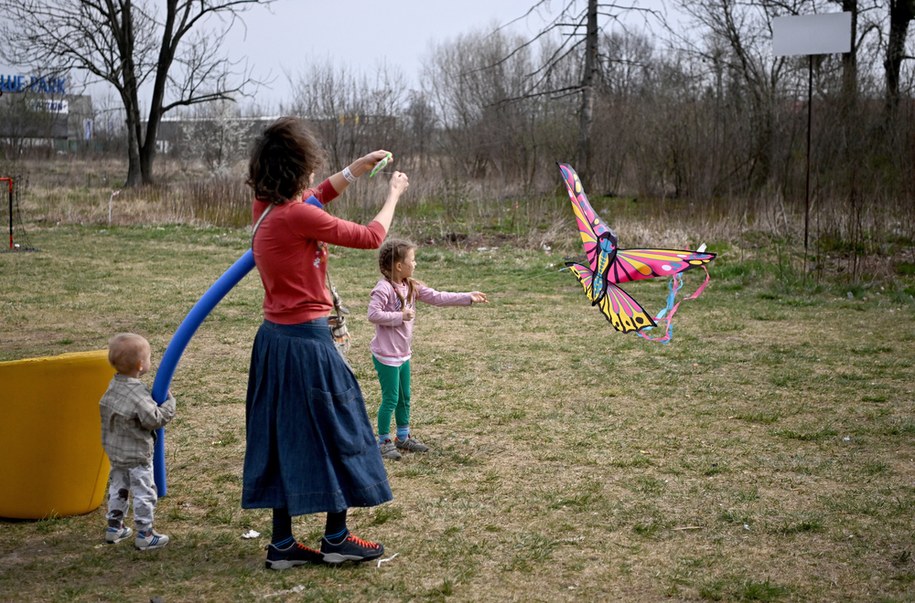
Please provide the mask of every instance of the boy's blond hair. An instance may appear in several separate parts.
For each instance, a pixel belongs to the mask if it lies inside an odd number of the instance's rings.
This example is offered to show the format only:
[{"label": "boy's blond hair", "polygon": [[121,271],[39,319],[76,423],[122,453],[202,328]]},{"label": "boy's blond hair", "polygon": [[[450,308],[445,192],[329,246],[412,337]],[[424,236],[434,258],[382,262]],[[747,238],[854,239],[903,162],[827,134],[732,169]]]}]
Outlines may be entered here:
[{"label": "boy's blond hair", "polygon": [[108,343],[108,358],[109,362],[119,373],[126,374],[133,372],[142,360],[143,355],[149,347],[148,341],[140,335],[132,333],[119,333],[112,337]]}]

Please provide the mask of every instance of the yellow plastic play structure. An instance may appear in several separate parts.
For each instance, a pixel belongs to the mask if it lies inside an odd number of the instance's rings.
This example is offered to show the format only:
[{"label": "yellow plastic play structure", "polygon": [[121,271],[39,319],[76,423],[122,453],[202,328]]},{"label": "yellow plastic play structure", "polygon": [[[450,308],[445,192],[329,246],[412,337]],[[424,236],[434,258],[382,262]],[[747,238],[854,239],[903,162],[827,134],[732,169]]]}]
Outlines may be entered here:
[{"label": "yellow plastic play structure", "polygon": [[0,518],[32,519],[83,514],[99,507],[105,495],[109,470],[109,461],[102,447],[99,402],[115,372],[108,362],[106,349],[0,363],[0,408],[4,416],[0,423]]}]

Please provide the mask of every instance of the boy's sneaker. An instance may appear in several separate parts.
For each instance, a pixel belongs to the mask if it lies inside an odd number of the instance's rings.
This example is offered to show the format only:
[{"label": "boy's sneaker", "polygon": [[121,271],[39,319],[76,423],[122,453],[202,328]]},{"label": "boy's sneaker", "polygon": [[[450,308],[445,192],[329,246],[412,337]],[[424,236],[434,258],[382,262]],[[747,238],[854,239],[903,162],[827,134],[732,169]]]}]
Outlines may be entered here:
[{"label": "boy's sneaker", "polygon": [[283,570],[291,568],[295,566],[307,564],[320,564],[324,561],[321,553],[300,543],[296,542],[284,549],[279,549],[271,543],[267,545],[267,558],[265,563],[266,569],[279,570]]},{"label": "boy's sneaker", "polygon": [[106,530],[105,539],[108,544],[116,544],[130,537],[133,532],[131,528],[123,526],[119,527],[108,527]]},{"label": "boy's sneaker", "polygon": [[146,531],[138,531],[135,541],[135,547],[141,551],[157,549],[161,548],[167,545],[169,541],[169,536],[155,532],[154,530],[150,530]]},{"label": "boy's sneaker", "polygon": [[382,443],[380,448],[381,456],[386,459],[396,460],[400,460],[402,456],[398,451],[396,445],[389,438]]},{"label": "boy's sneaker", "polygon": [[398,449],[410,452],[417,452],[421,453],[428,452],[429,448],[424,444],[412,436],[408,436],[405,440],[401,440],[395,437],[395,445]]},{"label": "boy's sneaker", "polygon": [[338,564],[347,561],[362,562],[380,557],[385,552],[382,544],[364,540],[352,534],[348,534],[344,540],[337,544],[330,543],[326,538],[322,538],[321,551],[325,563]]}]

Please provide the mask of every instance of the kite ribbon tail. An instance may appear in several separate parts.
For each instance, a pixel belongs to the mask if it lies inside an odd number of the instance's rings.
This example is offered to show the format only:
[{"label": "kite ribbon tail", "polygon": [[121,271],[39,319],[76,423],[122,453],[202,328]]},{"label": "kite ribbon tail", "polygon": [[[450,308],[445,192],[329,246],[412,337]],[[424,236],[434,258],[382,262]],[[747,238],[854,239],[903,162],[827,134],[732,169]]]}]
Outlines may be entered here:
[{"label": "kite ribbon tail", "polygon": [[667,305],[656,317],[659,322],[662,318],[665,323],[665,331],[663,335],[658,337],[651,337],[639,331],[637,334],[647,340],[666,344],[671,340],[673,332],[673,317],[682,302],[697,299],[704,291],[710,281],[710,275],[706,266],[702,265],[705,274],[705,278],[703,282],[693,293],[677,302],[673,303],[675,296],[682,286],[682,274],[677,274],[671,279]]},{"label": "kite ribbon tail", "polygon": [[699,297],[704,291],[710,281],[710,275],[706,266],[704,265],[701,266],[704,271],[706,276],[703,283],[688,297],[684,300],[693,300]]},{"label": "kite ribbon tail", "polygon": [[[151,393],[153,400],[160,405],[166,400],[171,380],[181,355],[199,326],[210,312],[235,285],[255,267],[253,252],[249,249],[210,287],[188,313],[169,343],[157,370]],[[156,432],[153,460],[153,472],[158,496],[165,496],[167,492],[164,446],[165,428],[158,428]]]},{"label": "kite ribbon tail", "polygon": [[[706,276],[705,280],[703,282],[693,293],[677,302],[667,317],[669,328],[672,335],[672,322],[673,316],[679,307],[680,304],[684,301],[694,300],[700,296],[710,281],[710,275],[706,267],[703,265],[702,267],[705,272]],[[682,279],[680,274],[676,276]],[[681,287],[682,285],[682,280],[681,281]]]},{"label": "kite ribbon tail", "polygon": [[[670,280],[668,284],[669,289],[666,306],[659,312],[655,318],[656,323],[664,323],[664,334],[653,338],[642,331],[638,331],[637,335],[648,341],[667,344],[672,338],[672,318],[680,302],[675,303],[676,297],[683,284],[682,277],[680,274],[675,274]],[[645,331],[651,330],[656,327],[647,327]]]}]

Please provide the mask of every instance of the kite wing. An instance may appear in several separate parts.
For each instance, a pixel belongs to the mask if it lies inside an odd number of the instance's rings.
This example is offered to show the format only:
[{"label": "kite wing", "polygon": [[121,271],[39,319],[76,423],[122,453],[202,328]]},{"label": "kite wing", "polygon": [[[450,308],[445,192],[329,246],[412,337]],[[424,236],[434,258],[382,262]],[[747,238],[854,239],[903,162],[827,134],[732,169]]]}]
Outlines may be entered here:
[{"label": "kite wing", "polygon": [[706,272],[706,281],[688,299],[694,299],[699,296],[709,280],[706,265],[715,258],[715,254],[698,251],[666,249],[619,249],[617,236],[601,219],[590,205],[578,175],[570,165],[561,163],[559,165],[569,195],[587,260],[586,263],[570,262],[565,263],[579,281],[592,305],[597,305],[615,329],[624,333],[658,326],[654,318],[637,302],[616,284],[658,277],[672,277],[671,293],[667,309],[658,314],[658,321],[666,314],[666,335],[657,341],[669,342],[671,318],[680,304],[673,299],[682,284],[680,273],[701,266]]},{"label": "kite wing", "polygon": [[[579,178],[574,169],[569,164],[559,164],[571,201],[585,252],[591,271],[599,275],[604,275],[609,283],[618,283],[657,277],[669,277],[689,269],[709,263],[715,258],[715,254],[684,250],[660,249],[619,249],[617,236],[601,219],[590,205]],[[599,283],[596,291],[602,290]]]},{"label": "kite wing", "polygon": [[566,265],[583,287],[586,295],[589,300],[594,306],[599,300],[599,295],[595,294],[593,286],[593,279],[594,273],[590,268],[580,263],[569,261]]},{"label": "kite wing", "polygon": [[610,262],[609,257],[617,249],[617,238],[615,233],[603,222],[590,205],[579,178],[574,169],[569,164],[559,164],[571,202],[587,259],[592,272],[605,275],[606,269]]},{"label": "kite wing", "polygon": [[612,283],[606,283],[605,287],[599,296],[595,296],[593,283],[594,273],[589,267],[577,262],[567,262],[567,266],[579,281],[592,304],[598,306],[607,319],[615,329],[623,333],[640,330],[644,328],[656,326],[656,322],[652,318],[639,303],[621,288]]},{"label": "kite wing", "polygon": [[684,271],[707,264],[717,257],[712,253],[684,250],[660,249],[619,249],[606,275],[607,280],[611,283],[619,283],[658,277],[671,277]]}]

